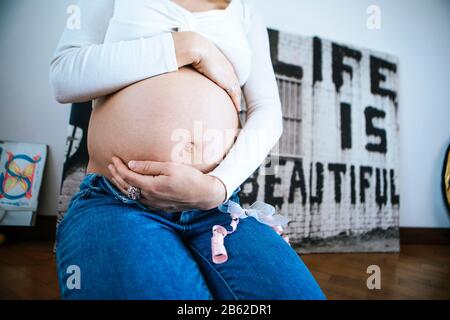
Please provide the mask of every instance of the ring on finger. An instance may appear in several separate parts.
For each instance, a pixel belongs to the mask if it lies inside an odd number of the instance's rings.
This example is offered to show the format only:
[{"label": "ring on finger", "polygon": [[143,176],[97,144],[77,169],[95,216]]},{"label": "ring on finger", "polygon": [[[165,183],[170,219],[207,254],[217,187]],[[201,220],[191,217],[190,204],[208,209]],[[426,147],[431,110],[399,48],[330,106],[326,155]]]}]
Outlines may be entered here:
[{"label": "ring on finger", "polygon": [[137,187],[133,186],[129,186],[127,189],[127,194],[129,198],[136,201],[140,200],[141,196],[141,189]]}]

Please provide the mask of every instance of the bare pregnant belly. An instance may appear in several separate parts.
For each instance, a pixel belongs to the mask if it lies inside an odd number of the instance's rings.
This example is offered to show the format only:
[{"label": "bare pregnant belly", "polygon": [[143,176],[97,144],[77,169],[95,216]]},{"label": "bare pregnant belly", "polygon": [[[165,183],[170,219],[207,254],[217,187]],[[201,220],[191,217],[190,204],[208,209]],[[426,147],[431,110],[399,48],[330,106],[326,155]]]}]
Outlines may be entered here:
[{"label": "bare pregnant belly", "polygon": [[100,173],[108,177],[110,176],[107,166],[111,161],[112,156],[117,156],[126,163],[130,160],[149,160],[165,162],[178,162],[193,166],[204,172],[209,172],[218,164],[234,142],[239,126],[239,120],[233,104],[226,92],[211,81],[190,67],[184,67],[175,72],[159,75],[134,84],[96,103],[90,121],[88,135],[88,149],[90,159],[87,172]]}]

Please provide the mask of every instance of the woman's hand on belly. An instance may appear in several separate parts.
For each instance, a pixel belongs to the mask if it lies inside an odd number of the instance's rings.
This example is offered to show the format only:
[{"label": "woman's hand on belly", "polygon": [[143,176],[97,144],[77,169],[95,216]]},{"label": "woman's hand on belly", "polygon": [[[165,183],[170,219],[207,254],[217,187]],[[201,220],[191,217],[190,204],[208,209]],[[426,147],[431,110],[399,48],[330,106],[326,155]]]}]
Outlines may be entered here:
[{"label": "woman's hand on belly", "polygon": [[[225,90],[232,100],[237,112],[241,111],[241,105],[242,91],[236,74],[233,66],[230,62],[215,44],[211,41],[198,33],[189,31],[183,32],[172,33],[177,54],[177,58],[180,67],[184,65],[186,60],[191,64],[194,69],[208,78]],[[189,59],[178,59],[178,56],[183,57],[185,52],[189,52]]]},{"label": "woman's hand on belly", "polygon": [[169,212],[176,212],[186,210],[195,209],[208,210],[218,206],[225,200],[226,192],[225,186],[218,178],[204,174],[197,169],[190,166],[176,163],[148,161],[133,161],[129,163],[130,169],[118,157],[113,157],[113,163],[108,166],[112,176],[111,180],[123,193],[127,195],[127,190],[129,186],[134,186],[141,189],[141,198],[140,202],[149,207],[163,210]]}]

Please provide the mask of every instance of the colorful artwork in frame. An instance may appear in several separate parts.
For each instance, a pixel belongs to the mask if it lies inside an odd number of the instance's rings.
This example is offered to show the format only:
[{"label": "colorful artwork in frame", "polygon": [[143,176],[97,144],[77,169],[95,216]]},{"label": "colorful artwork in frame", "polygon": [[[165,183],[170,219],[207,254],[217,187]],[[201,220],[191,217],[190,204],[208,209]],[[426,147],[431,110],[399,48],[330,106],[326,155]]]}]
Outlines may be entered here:
[{"label": "colorful artwork in frame", "polygon": [[46,145],[15,142],[0,142],[0,210],[15,211],[22,211],[26,210],[33,211],[37,210],[39,191],[43,175],[45,165],[47,149]]}]

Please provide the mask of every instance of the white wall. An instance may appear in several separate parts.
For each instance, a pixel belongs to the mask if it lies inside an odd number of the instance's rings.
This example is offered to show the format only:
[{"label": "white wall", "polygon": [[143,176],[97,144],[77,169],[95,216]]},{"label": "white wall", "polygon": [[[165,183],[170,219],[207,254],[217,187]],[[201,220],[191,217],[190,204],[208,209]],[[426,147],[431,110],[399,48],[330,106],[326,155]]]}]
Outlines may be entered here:
[{"label": "white wall", "polygon": [[52,0],[2,0],[0,6],[0,140],[13,140],[48,144],[49,148],[46,170],[40,197],[39,214],[48,215],[56,214],[57,195],[59,191],[64,153],[65,140],[70,110],[68,106],[61,106],[54,100],[50,89],[48,77],[50,60],[65,24],[65,15],[66,5],[64,1]]},{"label": "white wall", "polygon": [[[444,151],[450,140],[450,36],[450,0],[383,0],[377,1],[357,0],[250,0],[258,6],[268,26],[285,31],[308,35],[317,35],[321,37],[391,53],[399,56],[400,90],[401,160],[400,184],[401,194],[401,225],[423,227],[450,227],[450,219],[443,202],[440,187],[440,177]],[[48,82],[48,64],[64,24],[66,4],[71,1],[45,0],[7,0],[0,3],[0,67],[1,73],[0,98],[0,139],[7,139],[46,143],[51,146],[40,209],[40,214],[54,214],[61,175],[66,129],[69,113],[69,106],[60,106],[53,101]],[[366,7],[374,3],[381,7],[382,21],[381,30],[370,30],[366,28]]]}]

